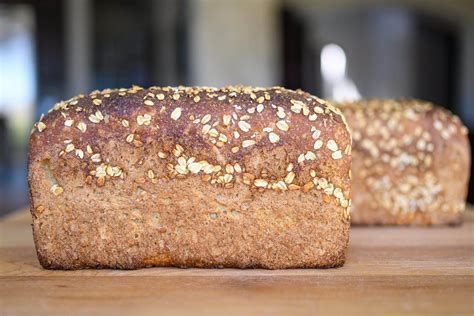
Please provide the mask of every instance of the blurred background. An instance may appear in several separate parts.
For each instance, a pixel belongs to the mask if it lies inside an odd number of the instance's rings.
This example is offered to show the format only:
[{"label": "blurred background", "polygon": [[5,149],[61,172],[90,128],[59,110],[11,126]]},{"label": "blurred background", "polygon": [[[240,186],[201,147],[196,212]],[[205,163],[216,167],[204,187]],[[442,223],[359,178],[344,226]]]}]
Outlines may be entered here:
[{"label": "blurred background", "polygon": [[[26,173],[27,141],[32,124],[56,102],[77,94],[103,88],[160,85],[202,85],[219,86],[238,83],[261,86],[282,85],[293,89],[300,88],[322,97],[339,100],[375,97],[417,97],[443,105],[461,117],[470,130],[474,132],[474,0],[416,0],[394,1],[353,0],[144,0],[140,1],[110,0],[37,0],[12,1],[0,0],[0,216],[28,204]],[[471,184],[470,201],[474,201],[474,191]]]}]

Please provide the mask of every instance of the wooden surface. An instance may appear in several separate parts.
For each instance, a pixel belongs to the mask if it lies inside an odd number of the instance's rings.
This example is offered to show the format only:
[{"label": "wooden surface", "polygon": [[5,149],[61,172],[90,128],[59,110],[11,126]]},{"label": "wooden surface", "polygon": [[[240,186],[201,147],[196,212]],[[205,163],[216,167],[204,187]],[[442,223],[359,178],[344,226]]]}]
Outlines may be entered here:
[{"label": "wooden surface", "polygon": [[109,314],[114,315],[183,315],[188,314],[211,315],[316,315],[396,315],[400,314],[421,315],[474,315],[474,211],[465,212],[465,224],[460,227],[422,228],[353,228],[346,266],[338,269],[320,270],[241,270],[223,269],[219,270],[160,268],[125,271],[103,270],[57,271],[43,270],[38,263],[32,241],[29,212],[22,210],[0,221],[0,315],[34,314],[39,315]]}]

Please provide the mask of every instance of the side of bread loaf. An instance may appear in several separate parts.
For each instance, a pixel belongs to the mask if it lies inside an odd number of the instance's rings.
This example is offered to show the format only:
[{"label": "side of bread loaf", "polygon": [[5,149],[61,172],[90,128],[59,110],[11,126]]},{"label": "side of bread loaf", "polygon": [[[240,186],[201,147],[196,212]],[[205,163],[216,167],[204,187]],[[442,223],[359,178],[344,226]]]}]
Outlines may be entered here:
[{"label": "side of bread loaf", "polygon": [[352,188],[353,188],[352,222],[356,224],[412,224],[423,225],[456,224],[461,222],[461,214],[464,209],[470,170],[470,148],[466,129],[457,117],[442,108],[421,100],[370,100],[338,105],[345,116],[352,132],[353,142]]},{"label": "side of bread loaf", "polygon": [[223,88],[153,87],[146,89],[135,86],[129,89],[97,91],[59,103],[35,125],[30,140],[29,163],[29,180],[34,238],[40,263],[47,268],[74,269],[93,267],[130,269],[151,266],[268,268],[331,267],[343,265],[349,234],[351,139],[347,126],[339,110],[320,99],[300,91],[295,92],[278,87],[271,88],[229,87]]}]

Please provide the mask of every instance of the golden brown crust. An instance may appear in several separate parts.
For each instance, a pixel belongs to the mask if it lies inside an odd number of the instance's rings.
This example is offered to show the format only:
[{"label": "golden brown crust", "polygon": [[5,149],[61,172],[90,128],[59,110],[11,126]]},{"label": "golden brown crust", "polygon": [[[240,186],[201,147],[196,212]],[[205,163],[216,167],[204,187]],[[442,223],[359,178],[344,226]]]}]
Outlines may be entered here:
[{"label": "golden brown crust", "polygon": [[222,88],[152,87],[148,89],[134,87],[127,89],[96,91],[87,96],[79,96],[57,104],[50,113],[34,126],[30,141],[29,164],[29,179],[35,240],[40,260],[44,267],[59,268],[107,267],[131,268],[166,265],[191,266],[265,267],[270,268],[339,266],[343,263],[348,237],[348,222],[351,193],[349,180],[351,141],[344,119],[338,110],[322,100],[300,91],[295,92],[278,87],[270,88],[230,87]]},{"label": "golden brown crust", "polygon": [[470,165],[470,148],[466,129],[457,117],[446,110],[421,100],[369,100],[338,105],[348,122],[353,135],[353,165],[352,170],[353,188],[352,223],[357,224],[408,224],[423,225],[456,224],[461,222],[461,213],[464,209]]}]

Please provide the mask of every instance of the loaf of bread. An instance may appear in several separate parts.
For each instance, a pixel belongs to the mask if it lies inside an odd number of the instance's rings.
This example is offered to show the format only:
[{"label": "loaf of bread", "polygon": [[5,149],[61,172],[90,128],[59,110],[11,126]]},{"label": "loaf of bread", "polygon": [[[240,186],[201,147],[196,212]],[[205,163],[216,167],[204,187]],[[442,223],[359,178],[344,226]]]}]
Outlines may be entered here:
[{"label": "loaf of bread", "polygon": [[353,142],[352,186],[353,190],[352,223],[357,224],[429,225],[450,224],[457,224],[461,222],[461,214],[464,209],[470,170],[470,148],[466,129],[457,117],[442,108],[420,100],[371,100],[338,105],[346,118],[352,132]]},{"label": "loaf of bread", "polygon": [[271,88],[229,87],[224,88],[156,87],[145,89],[135,86],[129,89],[97,91],[59,103],[34,126],[30,140],[29,161],[29,181],[34,238],[39,260],[43,267],[56,269],[105,268],[132,269],[151,266],[269,268],[337,267],[344,263],[349,231],[351,137],[344,119],[339,110],[322,100],[301,91],[293,91],[278,87]]}]

